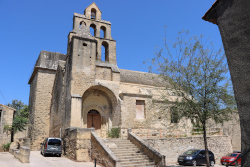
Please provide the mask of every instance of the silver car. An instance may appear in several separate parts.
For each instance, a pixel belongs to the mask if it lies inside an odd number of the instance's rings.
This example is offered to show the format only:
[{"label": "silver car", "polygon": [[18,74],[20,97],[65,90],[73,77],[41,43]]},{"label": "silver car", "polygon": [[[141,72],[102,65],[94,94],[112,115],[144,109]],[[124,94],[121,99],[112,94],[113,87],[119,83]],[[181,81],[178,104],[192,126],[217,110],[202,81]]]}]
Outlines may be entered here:
[{"label": "silver car", "polygon": [[49,137],[45,139],[43,143],[40,143],[41,147],[41,154],[45,156],[49,154],[55,154],[53,155],[57,154],[60,157],[62,153],[62,142],[61,138],[60,138]]}]

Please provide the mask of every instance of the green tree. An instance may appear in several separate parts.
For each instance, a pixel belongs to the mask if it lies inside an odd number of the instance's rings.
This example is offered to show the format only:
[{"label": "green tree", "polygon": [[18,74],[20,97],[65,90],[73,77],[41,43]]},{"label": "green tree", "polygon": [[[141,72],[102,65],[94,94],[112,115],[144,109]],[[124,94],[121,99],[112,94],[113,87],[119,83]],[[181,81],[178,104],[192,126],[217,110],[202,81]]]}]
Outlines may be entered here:
[{"label": "green tree", "polygon": [[[169,42],[165,39],[164,46],[156,51],[156,55],[152,60],[149,68],[151,72],[157,73],[171,84],[178,96],[178,97],[170,110],[181,118],[186,118],[190,119],[194,127],[199,127],[203,129],[203,135],[206,154],[206,158],[207,166],[210,166],[209,161],[207,141],[207,134],[206,129],[208,120],[213,120],[217,123],[221,123],[224,121],[229,119],[231,114],[236,108],[235,98],[232,92],[231,82],[228,71],[228,66],[225,57],[223,53],[223,49],[215,50],[212,43],[206,44],[208,42],[203,43],[202,35],[198,37],[189,37],[188,31],[180,31],[175,42]],[[165,102],[169,102],[167,98]]]},{"label": "green tree", "polygon": [[15,109],[16,109],[14,116],[12,125],[12,129],[14,132],[15,134],[18,130],[19,131],[25,130],[25,128],[28,123],[28,114],[29,116],[28,106],[24,104],[24,103],[20,101],[22,100],[17,101],[19,100],[12,100],[12,103],[7,104],[7,106],[11,107]]},{"label": "green tree", "polygon": [[12,103],[8,103],[7,106],[11,107],[15,109],[17,110],[15,111],[18,111],[24,107],[24,103],[20,102],[22,101],[20,99],[19,101],[15,99],[16,100],[12,100]]}]

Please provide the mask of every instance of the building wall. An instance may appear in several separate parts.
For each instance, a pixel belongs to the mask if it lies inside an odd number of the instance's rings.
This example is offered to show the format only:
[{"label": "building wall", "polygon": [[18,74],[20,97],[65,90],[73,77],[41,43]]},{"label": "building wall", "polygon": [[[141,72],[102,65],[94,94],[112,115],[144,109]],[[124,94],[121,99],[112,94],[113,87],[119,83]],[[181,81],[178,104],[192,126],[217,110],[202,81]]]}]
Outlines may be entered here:
[{"label": "building wall", "polygon": [[50,70],[39,69],[37,73],[37,84],[35,97],[31,96],[30,98],[34,98],[33,102],[35,107],[34,108],[32,112],[33,114],[34,112],[34,116],[31,116],[32,127],[31,136],[32,136],[31,143],[31,149],[34,150],[39,150],[40,148],[40,144],[45,138],[49,136],[50,117],[49,115],[50,111],[51,99],[51,95],[54,81],[55,77],[55,71],[52,70],[48,71]]},{"label": "building wall", "polygon": [[4,105],[0,104],[0,115],[1,113],[0,118],[0,152],[2,149],[2,144],[10,143],[11,141],[11,133],[9,132],[4,132],[4,125],[10,125],[11,127],[11,124],[12,126],[13,116],[15,109],[12,108]]}]

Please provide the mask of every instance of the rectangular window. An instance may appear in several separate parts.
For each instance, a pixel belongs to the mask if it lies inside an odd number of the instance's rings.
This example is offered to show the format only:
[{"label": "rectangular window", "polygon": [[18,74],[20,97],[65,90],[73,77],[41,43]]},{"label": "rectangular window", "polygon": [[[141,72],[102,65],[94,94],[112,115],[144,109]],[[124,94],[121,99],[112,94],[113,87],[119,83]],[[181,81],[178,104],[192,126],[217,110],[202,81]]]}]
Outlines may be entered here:
[{"label": "rectangular window", "polygon": [[136,119],[145,119],[145,101],[143,100],[136,100]]}]

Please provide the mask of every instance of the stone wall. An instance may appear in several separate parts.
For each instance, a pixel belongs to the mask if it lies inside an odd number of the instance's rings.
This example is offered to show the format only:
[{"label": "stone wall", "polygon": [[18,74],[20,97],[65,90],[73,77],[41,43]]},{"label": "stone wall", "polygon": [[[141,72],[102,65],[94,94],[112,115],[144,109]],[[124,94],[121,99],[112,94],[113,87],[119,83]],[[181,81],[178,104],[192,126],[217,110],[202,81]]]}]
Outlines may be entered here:
[{"label": "stone wall", "polygon": [[65,61],[60,61],[59,64],[56,75],[55,80],[53,87],[51,103],[50,112],[50,129],[49,136],[52,136],[60,138],[60,132],[63,136],[64,133],[65,121],[65,103],[64,99],[65,95],[65,83],[64,78],[65,68]]},{"label": "stone wall", "polygon": [[29,132],[31,136],[31,147],[32,150],[39,150],[40,148],[40,143],[47,137],[49,137],[50,116],[49,113],[50,113],[51,97],[52,90],[55,76],[55,71],[53,70],[39,69],[37,73],[37,79],[36,92],[35,94],[30,96],[32,102],[30,103],[34,105],[34,107],[30,112],[31,117],[30,118],[30,123],[32,126],[32,128],[30,128],[31,132]]},{"label": "stone wall", "polygon": [[[151,147],[158,151],[162,154],[166,156],[166,163],[177,163],[178,154],[179,155],[183,153],[189,149],[204,149],[204,142],[203,137],[188,137],[186,138],[176,138],[156,139],[144,139]],[[211,150],[214,154],[216,163],[219,164],[220,162],[220,158],[228,153],[232,152],[233,150],[230,137],[226,136],[212,136],[207,138],[208,144],[208,149]]]},{"label": "stone wall", "polygon": [[66,156],[67,156],[71,159],[73,159],[77,161],[86,161],[86,162],[90,161],[91,149],[91,131],[94,131],[94,129],[90,128],[89,129],[85,128],[81,128],[71,127],[72,128],[67,128],[65,129],[65,133],[63,139],[64,147]]},{"label": "stone wall", "polygon": [[4,129],[4,125],[12,125],[13,117],[13,116],[15,109],[12,108],[4,105],[0,104],[0,152],[2,149],[2,144],[10,143],[11,141],[11,134],[9,131],[8,133],[3,130]]},{"label": "stone wall", "polygon": [[112,151],[108,148],[101,138],[99,137],[98,136],[95,132],[91,132],[91,140],[92,150],[91,155],[92,159],[96,159],[97,161],[98,162],[102,164],[107,167],[119,167],[119,161]]}]

